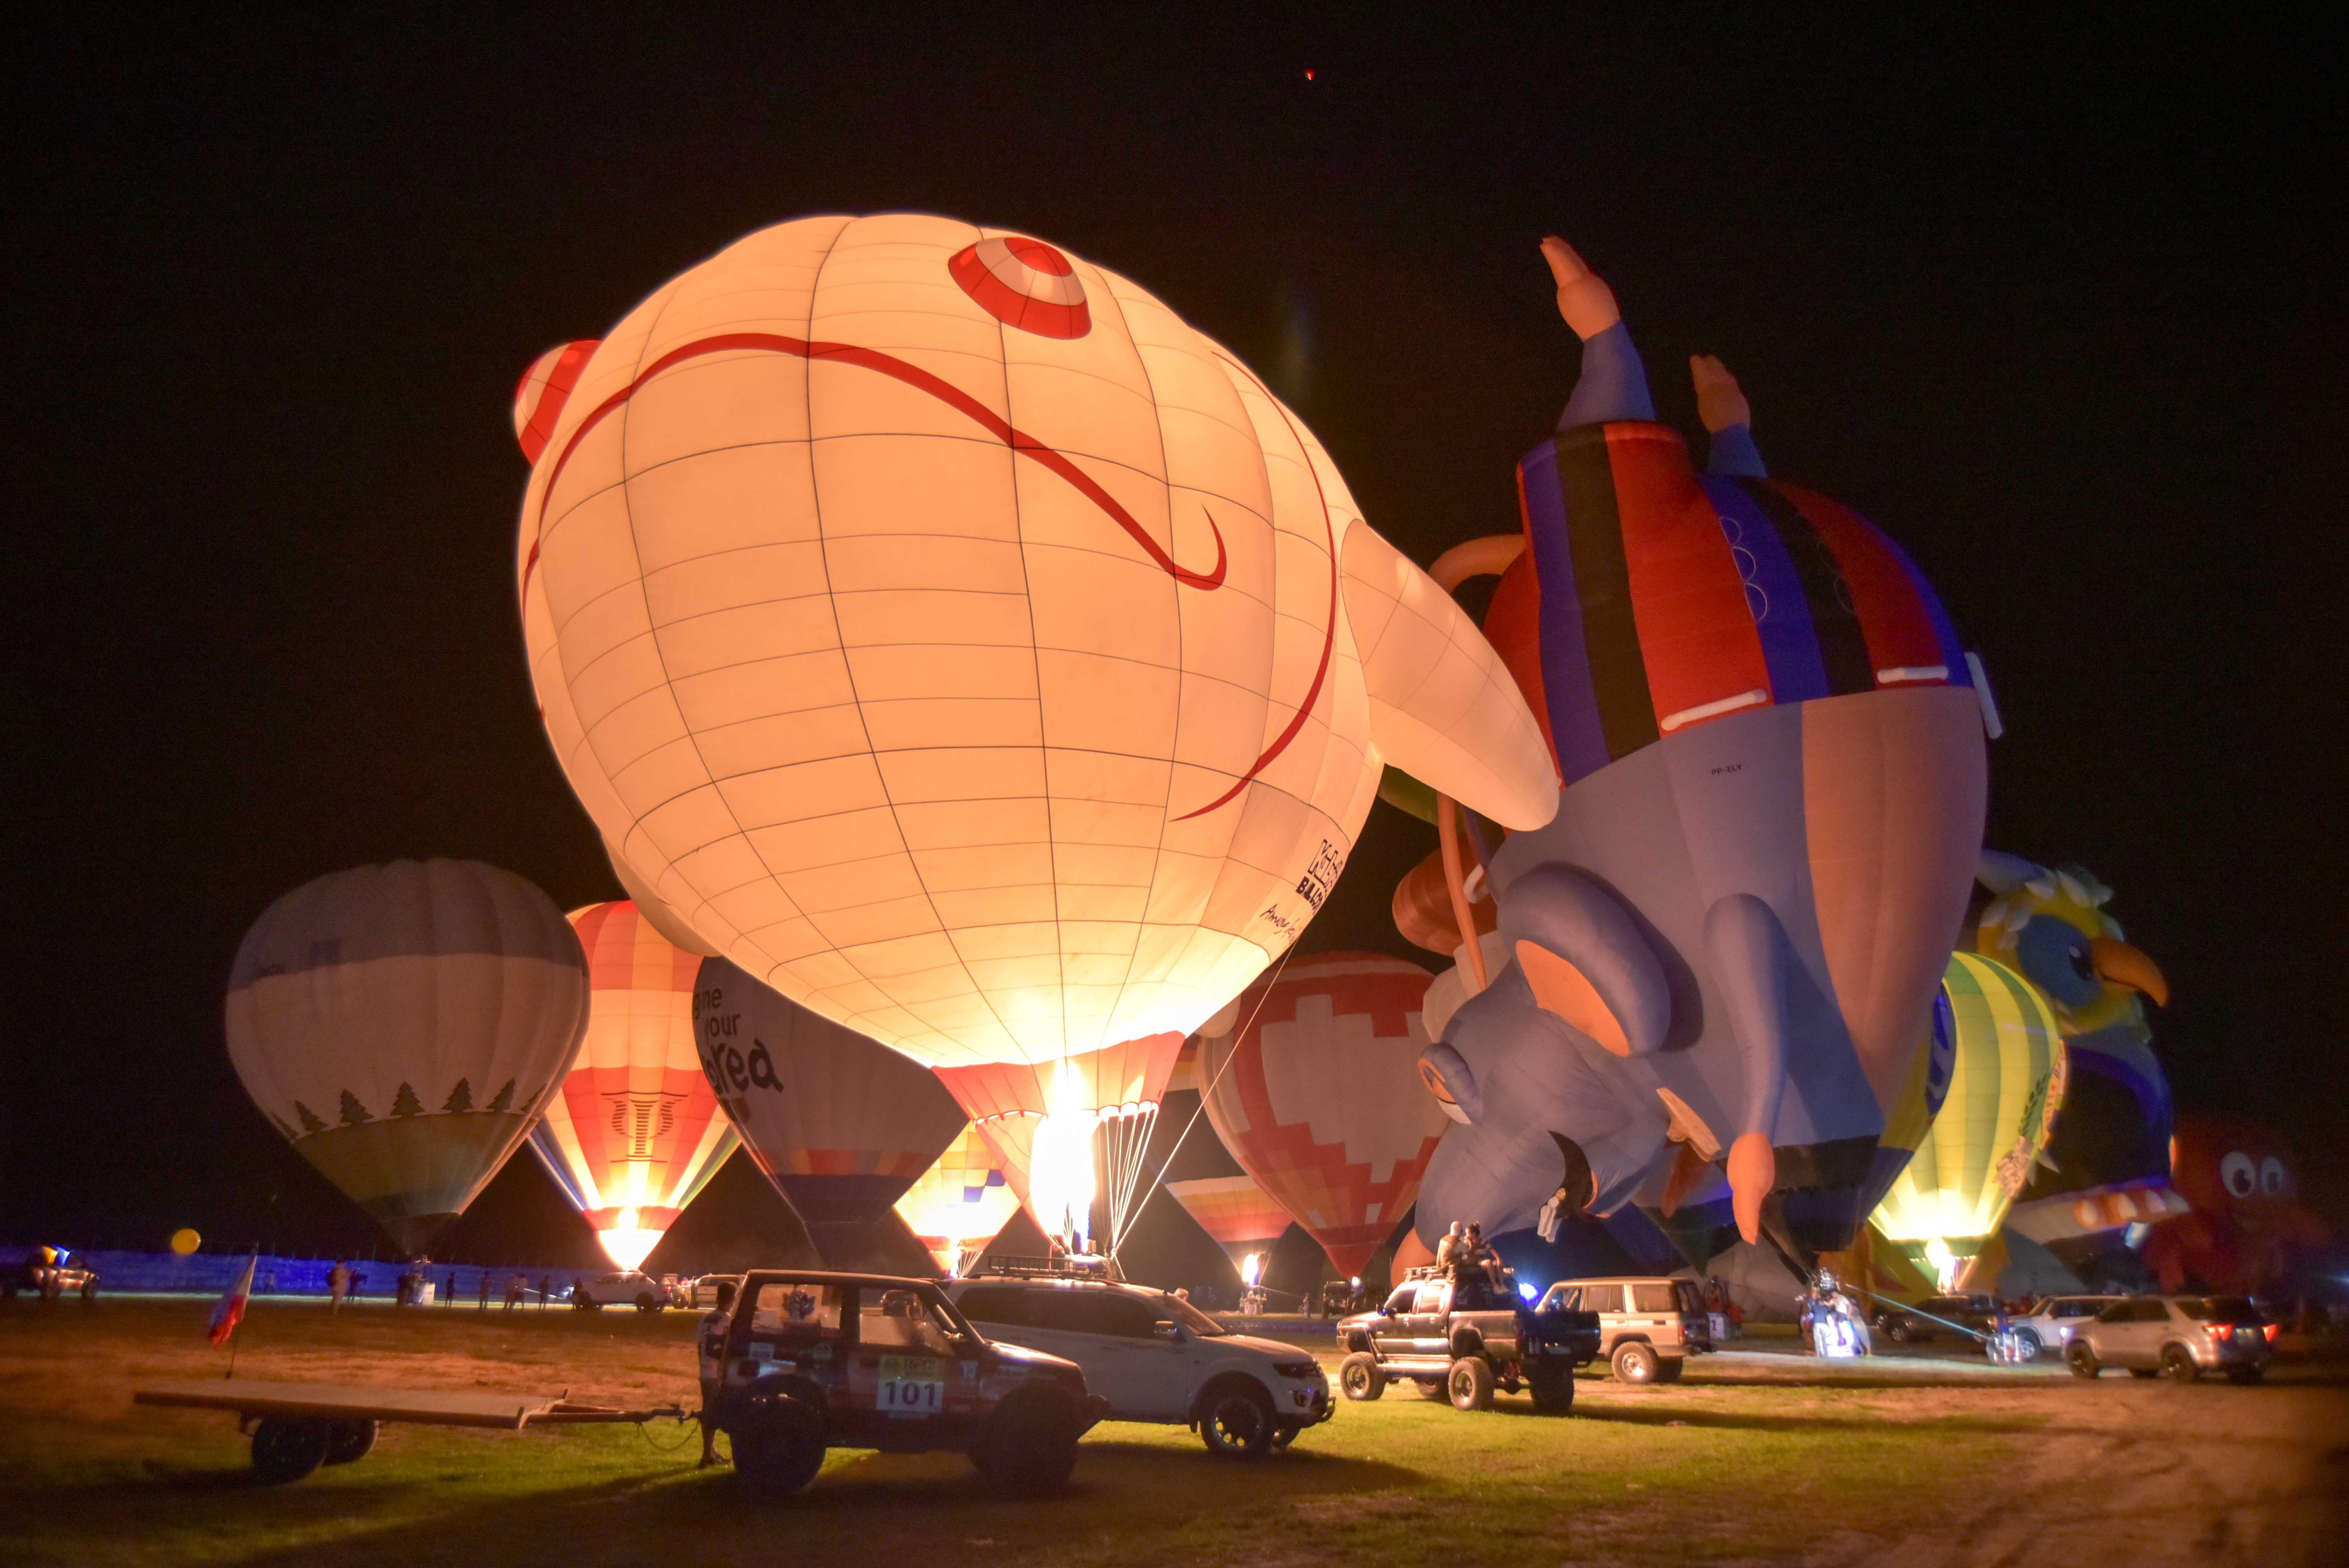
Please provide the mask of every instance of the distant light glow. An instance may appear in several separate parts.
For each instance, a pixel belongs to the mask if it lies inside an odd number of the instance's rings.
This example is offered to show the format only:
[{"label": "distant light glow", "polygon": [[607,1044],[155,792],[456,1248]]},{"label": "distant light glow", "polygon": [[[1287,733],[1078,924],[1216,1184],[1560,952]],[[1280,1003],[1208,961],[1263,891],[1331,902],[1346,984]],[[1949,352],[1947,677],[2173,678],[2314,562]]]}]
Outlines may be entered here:
[{"label": "distant light glow", "polygon": [[1520,1282],[1517,1286],[1518,1293],[1525,1301],[1531,1302],[1537,1299],[1537,1294],[1536,1286],[1529,1283]]},{"label": "distant light glow", "polygon": [[1310,68],[1307,68],[1304,73],[1305,79],[1309,81],[1312,81],[1316,79],[1316,73],[1314,69]]}]

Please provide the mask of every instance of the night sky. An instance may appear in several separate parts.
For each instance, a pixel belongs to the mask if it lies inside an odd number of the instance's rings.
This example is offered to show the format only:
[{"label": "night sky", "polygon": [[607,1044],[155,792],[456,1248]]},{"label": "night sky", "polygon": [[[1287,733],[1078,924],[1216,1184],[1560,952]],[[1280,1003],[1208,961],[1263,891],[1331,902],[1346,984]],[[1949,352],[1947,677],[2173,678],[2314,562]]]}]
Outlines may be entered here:
[{"label": "night sky", "polygon": [[[660,283],[751,229],[804,213],[918,209],[1026,230],[1129,274],[1257,368],[1323,438],[1374,525],[1423,564],[1457,540],[1516,528],[1512,464],[1554,421],[1577,365],[1535,242],[1561,232],[1611,281],[1646,355],[1664,418],[1695,428],[1684,356],[1720,353],[1744,380],[1772,468],[1857,506],[1909,549],[1989,668],[2010,732],[1992,748],[1992,844],[2094,870],[2176,994],[2154,1026],[2183,1105],[2238,1109],[2282,1127],[2335,1224],[2349,1225],[2342,769],[2344,376],[2341,57],[2325,36],[2173,30],[2144,7],[2060,32],[1982,21],[1872,37],[1818,23],[1757,32],[1692,11],[1633,26],[1558,6],[1521,31],[1441,23],[1226,24],[1190,15],[1122,33],[1074,13],[962,6],[956,23],[817,25],[770,7],[735,23],[445,9],[379,32],[86,10],[11,37],[6,263],[16,739],[2,1241],[154,1246],[181,1223],[223,1245],[359,1249],[380,1241],[249,1106],[224,1058],[221,993],[239,936],[272,897],[326,871],[406,856],[474,856],[526,875],[565,907],[621,893],[534,720],[511,569],[523,466],[508,415],[516,375],[549,344],[598,335]],[[1303,948],[1408,948],[1386,913],[1391,889],[1433,836],[1382,805]],[[588,1262],[586,1233],[525,1154],[468,1216],[457,1251]],[[710,1233],[764,1223],[755,1171],[711,1192]]]}]

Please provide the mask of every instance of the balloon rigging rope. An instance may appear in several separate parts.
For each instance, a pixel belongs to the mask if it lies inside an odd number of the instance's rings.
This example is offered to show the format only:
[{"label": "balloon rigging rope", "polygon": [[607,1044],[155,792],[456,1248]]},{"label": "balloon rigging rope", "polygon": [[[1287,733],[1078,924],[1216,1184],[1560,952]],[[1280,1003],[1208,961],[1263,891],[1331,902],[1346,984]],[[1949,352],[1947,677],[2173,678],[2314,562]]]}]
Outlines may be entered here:
[{"label": "balloon rigging rope", "polygon": [[[1231,1034],[1235,1043],[1213,1078],[1200,1093],[1199,1103],[1151,1181],[1148,1188],[1133,1209],[1132,1218],[1135,1222],[1164,1184],[1164,1174],[1203,1113],[1206,1103],[1238,1054],[1238,1041],[1246,1037],[1297,948],[1293,943],[1275,967],[1247,1019]],[[1123,1239],[1123,1233],[1113,1229],[1111,1257],[1116,1259],[1118,1243]]]}]

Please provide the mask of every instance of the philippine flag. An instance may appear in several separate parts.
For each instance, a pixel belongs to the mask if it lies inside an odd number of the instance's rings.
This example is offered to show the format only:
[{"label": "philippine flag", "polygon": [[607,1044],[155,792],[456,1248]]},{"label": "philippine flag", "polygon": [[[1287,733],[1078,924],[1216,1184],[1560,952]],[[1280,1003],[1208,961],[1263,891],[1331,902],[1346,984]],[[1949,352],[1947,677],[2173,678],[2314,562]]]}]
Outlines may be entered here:
[{"label": "philippine flag", "polygon": [[211,1315],[207,1336],[210,1344],[218,1346],[227,1342],[244,1315],[254,1282],[257,1252],[248,1259],[238,1277],[215,1305]]}]

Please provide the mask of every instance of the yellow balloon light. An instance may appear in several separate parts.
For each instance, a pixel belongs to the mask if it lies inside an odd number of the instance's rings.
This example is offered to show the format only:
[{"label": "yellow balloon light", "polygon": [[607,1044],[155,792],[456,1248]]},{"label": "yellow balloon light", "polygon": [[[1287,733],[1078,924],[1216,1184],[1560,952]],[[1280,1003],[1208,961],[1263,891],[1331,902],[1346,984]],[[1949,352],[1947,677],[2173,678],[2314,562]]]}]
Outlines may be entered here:
[{"label": "yellow balloon light", "polygon": [[2019,975],[1992,960],[1961,951],[1951,956],[1941,986],[1951,1014],[1953,1043],[1948,1092],[1904,1171],[1896,1179],[1872,1216],[1876,1230],[1934,1273],[1942,1288],[1961,1288],[1982,1247],[1998,1230],[2014,1197],[2027,1182],[2046,1140],[2063,1098],[2066,1059],[2056,1020],[2044,997]]},{"label": "yellow balloon light", "polygon": [[974,1128],[966,1127],[954,1142],[894,1205],[897,1212],[946,1274],[957,1273],[965,1249],[996,1237],[1018,1209],[1020,1202],[998,1155]]},{"label": "yellow balloon light", "polygon": [[182,1227],[172,1233],[169,1241],[170,1251],[178,1255],[186,1256],[193,1254],[201,1247],[201,1235],[192,1228]]},{"label": "yellow balloon light", "polygon": [[[667,284],[609,332],[543,356],[517,393],[516,425],[533,459],[515,562],[533,683],[555,754],[648,921],[720,954],[808,1008],[937,1068],[968,1108],[1087,1127],[1154,1110],[1173,1052],[1145,1050],[1149,1071],[1099,1070],[1083,1057],[1190,1034],[1294,942],[1341,870],[1388,763],[1512,828],[1537,827],[1556,811],[1557,779],[1538,729],[1499,658],[1445,593],[1368,527],[1321,445],[1246,366],[1132,282],[1038,240],[931,216],[810,217],[755,232]],[[1057,1149],[1061,1139],[993,1127],[988,1140]]]}]

